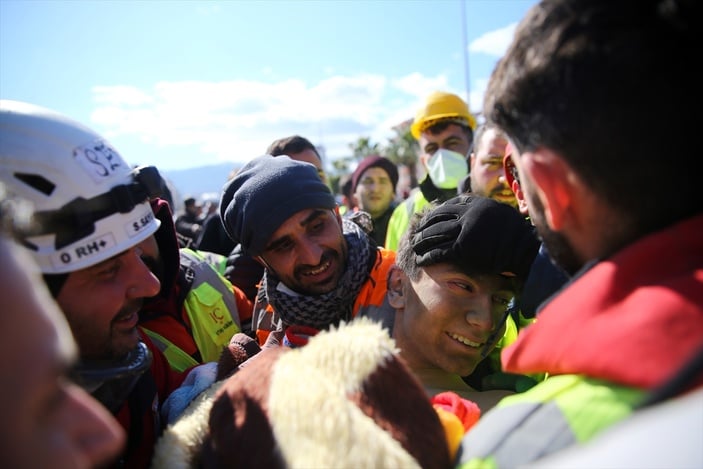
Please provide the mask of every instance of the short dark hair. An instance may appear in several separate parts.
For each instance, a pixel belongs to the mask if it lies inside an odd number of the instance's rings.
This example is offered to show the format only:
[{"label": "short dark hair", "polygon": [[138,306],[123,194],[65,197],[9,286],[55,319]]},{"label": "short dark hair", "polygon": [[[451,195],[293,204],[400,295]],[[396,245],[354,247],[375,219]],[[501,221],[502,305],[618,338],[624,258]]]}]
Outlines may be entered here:
[{"label": "short dark hair", "polygon": [[409,225],[399,242],[396,254],[395,263],[405,274],[410,280],[415,281],[419,278],[421,268],[416,261],[416,257],[411,245],[411,240],[417,231],[423,217],[431,210],[439,204],[436,202],[432,202],[421,211],[413,213],[410,220]]},{"label": "short dark hair", "polygon": [[691,67],[692,58],[698,56],[697,30],[701,22],[699,3],[695,0],[630,0],[614,1],[544,0],[531,8],[516,30],[513,42],[494,70],[485,93],[484,117],[504,130],[519,153],[546,147],[558,153],[600,199],[606,201],[620,216],[623,242],[660,229],[700,212],[703,206],[703,192],[697,189],[699,173],[685,167],[684,161],[694,160],[692,137],[700,131],[698,119],[681,115],[703,82],[699,67]]},{"label": "short dark hair", "polygon": [[438,134],[442,132],[451,125],[456,125],[460,127],[466,135],[469,146],[471,148],[473,144],[474,140],[474,133],[471,127],[467,125],[465,120],[456,118],[449,118],[445,119],[442,119],[431,125],[423,131],[434,135]]},{"label": "short dark hair", "polygon": [[476,152],[476,145],[478,145],[482,138],[485,133],[490,129],[494,128],[499,135],[505,137],[507,140],[507,135],[504,134],[506,133],[494,124],[490,123],[484,123],[479,125],[476,130],[474,134],[474,144],[472,148],[472,152]]},{"label": "short dark hair", "polygon": [[298,135],[294,135],[276,140],[270,145],[266,151],[266,153],[273,156],[288,155],[300,153],[306,150],[312,150],[320,160],[322,163],[322,159],[317,149],[310,141],[303,137]]}]

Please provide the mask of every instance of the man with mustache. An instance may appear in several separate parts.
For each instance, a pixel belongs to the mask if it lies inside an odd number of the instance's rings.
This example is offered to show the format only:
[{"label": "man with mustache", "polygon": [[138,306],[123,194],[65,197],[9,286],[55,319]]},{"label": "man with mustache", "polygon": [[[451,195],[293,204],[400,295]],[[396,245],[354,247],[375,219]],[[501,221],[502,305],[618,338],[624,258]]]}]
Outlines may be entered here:
[{"label": "man with mustache", "polygon": [[223,224],[228,233],[241,247],[244,254],[252,256],[265,267],[265,273],[257,294],[252,321],[252,327],[261,345],[267,341],[298,345],[305,343],[308,336],[320,330],[361,315],[384,321],[384,325],[390,329],[393,311],[386,299],[387,272],[394,261],[394,252],[376,247],[362,228],[354,222],[342,219],[333,195],[320,178],[316,166],[284,156],[265,155],[253,159],[242,168],[223,190],[220,207]]},{"label": "man with mustache", "polygon": [[[259,282],[264,274],[263,266],[247,255],[243,255],[241,246],[233,244],[227,254],[228,256],[224,276],[243,291],[250,300],[254,301]],[[327,184],[327,178],[324,168],[322,157],[313,143],[306,138],[299,135],[292,135],[274,140],[264,153],[274,156],[288,156],[294,160],[310,163],[316,167],[319,176],[323,183]],[[225,231],[218,213],[217,223],[231,244],[233,243]]]},{"label": "man with mustache", "polygon": [[465,192],[469,192],[491,198],[517,208],[517,202],[514,194],[506,182],[503,167],[503,162],[507,140],[505,134],[499,129],[494,126],[483,124],[476,131],[473,149],[470,156],[470,173],[468,177],[470,181],[470,187],[459,188]]},{"label": "man with mustache", "polygon": [[474,130],[476,126],[476,120],[469,110],[467,103],[456,94],[437,91],[430,94],[417,112],[411,126],[411,134],[418,142],[420,150],[420,161],[426,171],[426,175],[417,188],[413,189],[407,198],[395,208],[389,222],[384,246],[388,249],[396,250],[402,236],[407,229],[414,214],[420,213],[432,202],[443,202],[457,195],[459,182],[468,174],[468,158],[474,138]]},{"label": "man with mustache", "polygon": [[172,370],[166,359],[138,327],[139,313],[145,299],[158,294],[161,284],[149,266],[155,265],[158,249],[154,235],[160,224],[150,205],[150,199],[160,188],[161,179],[154,168],[132,169],[104,139],[91,130],[53,111],[31,104],[13,101],[0,101],[0,181],[5,184],[8,195],[29,200],[36,210],[32,225],[23,235],[22,242],[39,266],[50,292],[64,313],[79,348],[80,361],[72,377],[110,410],[127,432],[127,444],[117,463],[121,467],[148,468],[156,439],[163,429],[159,417],[160,406],[169,394],[181,384],[185,375]]}]

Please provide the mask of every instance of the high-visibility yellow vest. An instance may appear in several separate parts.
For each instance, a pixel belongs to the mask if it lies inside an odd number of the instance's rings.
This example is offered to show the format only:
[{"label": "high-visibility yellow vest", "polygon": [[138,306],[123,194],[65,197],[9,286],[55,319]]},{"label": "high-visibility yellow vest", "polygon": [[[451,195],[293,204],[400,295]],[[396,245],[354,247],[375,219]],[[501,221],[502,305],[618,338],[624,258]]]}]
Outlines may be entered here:
[{"label": "high-visibility yellow vest", "polygon": [[222,351],[229,343],[232,336],[242,330],[239,314],[231,283],[216,271],[200,253],[189,249],[180,249],[181,269],[186,268],[186,279],[189,284],[181,287],[188,289],[183,302],[191,327],[190,332],[195,342],[201,357],[200,362],[174,344],[162,335],[146,328],[142,328],[159,349],[164,353],[172,368],[182,371],[194,365],[218,360]]},{"label": "high-visibility yellow vest", "polygon": [[429,205],[422,192],[419,188],[415,188],[406,199],[395,208],[388,223],[386,239],[384,246],[388,249],[396,251],[398,247],[401,238],[409,226],[412,216],[416,213],[421,213],[424,208]]}]

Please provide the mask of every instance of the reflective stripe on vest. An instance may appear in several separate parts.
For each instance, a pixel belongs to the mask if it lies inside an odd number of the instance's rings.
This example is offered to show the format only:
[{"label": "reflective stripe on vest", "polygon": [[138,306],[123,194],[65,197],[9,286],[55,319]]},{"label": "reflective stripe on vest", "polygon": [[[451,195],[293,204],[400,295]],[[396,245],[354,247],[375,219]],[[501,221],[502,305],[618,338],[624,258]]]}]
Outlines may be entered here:
[{"label": "reflective stripe on vest", "polygon": [[193,275],[191,287],[184,301],[184,306],[191,325],[191,333],[200,352],[203,363],[218,360],[222,351],[229,343],[232,336],[242,330],[232,285],[229,281],[216,272],[212,266],[197,253],[188,249],[180,249],[181,266],[186,266]]},{"label": "reflective stripe on vest", "polygon": [[154,344],[164,355],[172,368],[177,371],[181,372],[195,365],[199,364],[195,359],[162,336],[155,332],[148,329],[142,328],[143,331],[147,334]]},{"label": "reflective stripe on vest", "polygon": [[589,440],[602,431],[630,415],[634,407],[642,398],[644,391],[632,388],[619,386],[600,380],[589,379],[579,375],[560,375],[551,377],[525,392],[506,397],[493,409],[480,419],[478,423],[463,437],[456,469],[508,467],[516,467],[577,443],[582,443]]}]

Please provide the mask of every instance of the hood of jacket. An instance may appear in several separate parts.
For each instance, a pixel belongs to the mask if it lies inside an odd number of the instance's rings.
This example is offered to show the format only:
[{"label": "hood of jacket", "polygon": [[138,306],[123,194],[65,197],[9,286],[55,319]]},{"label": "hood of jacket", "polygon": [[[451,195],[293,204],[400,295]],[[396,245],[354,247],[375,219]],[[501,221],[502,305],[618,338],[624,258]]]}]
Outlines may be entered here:
[{"label": "hood of jacket", "polygon": [[158,276],[161,283],[161,289],[158,296],[146,300],[147,303],[169,298],[172,294],[177,281],[180,265],[180,256],[173,215],[168,203],[162,199],[154,199],[151,203],[152,210],[157,218],[161,221],[161,225],[154,235],[155,236],[163,263],[163,273]]}]

